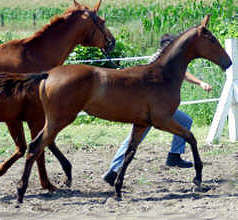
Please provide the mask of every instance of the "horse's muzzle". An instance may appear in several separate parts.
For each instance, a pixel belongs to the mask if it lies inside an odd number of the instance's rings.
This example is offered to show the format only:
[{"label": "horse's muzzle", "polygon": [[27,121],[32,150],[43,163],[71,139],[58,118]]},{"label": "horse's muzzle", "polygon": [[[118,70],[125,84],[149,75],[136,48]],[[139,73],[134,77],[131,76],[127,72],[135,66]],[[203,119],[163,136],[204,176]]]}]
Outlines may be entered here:
[{"label": "horse's muzzle", "polygon": [[229,59],[225,59],[227,60],[223,59],[221,61],[221,67],[224,71],[229,68],[232,64],[232,62],[230,58]]},{"label": "horse's muzzle", "polygon": [[107,55],[109,55],[107,54],[115,48],[115,42],[116,42],[114,38],[110,38],[109,40],[108,38],[105,48],[102,49],[103,53],[105,53]]}]

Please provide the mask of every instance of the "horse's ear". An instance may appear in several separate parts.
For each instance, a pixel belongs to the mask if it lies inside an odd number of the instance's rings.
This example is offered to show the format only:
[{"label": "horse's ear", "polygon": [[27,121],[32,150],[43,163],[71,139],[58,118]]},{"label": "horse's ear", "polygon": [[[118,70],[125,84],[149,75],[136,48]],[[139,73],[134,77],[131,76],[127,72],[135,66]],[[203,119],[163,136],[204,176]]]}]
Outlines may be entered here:
[{"label": "horse's ear", "polygon": [[74,4],[76,8],[77,7],[81,5],[75,0],[74,0]]},{"label": "horse's ear", "polygon": [[97,12],[98,12],[99,9],[101,4],[102,0],[99,0],[94,7],[94,11]]},{"label": "horse's ear", "polygon": [[208,23],[210,18],[210,14],[208,14],[208,16],[207,14],[201,22],[201,26],[203,27],[206,27]]}]

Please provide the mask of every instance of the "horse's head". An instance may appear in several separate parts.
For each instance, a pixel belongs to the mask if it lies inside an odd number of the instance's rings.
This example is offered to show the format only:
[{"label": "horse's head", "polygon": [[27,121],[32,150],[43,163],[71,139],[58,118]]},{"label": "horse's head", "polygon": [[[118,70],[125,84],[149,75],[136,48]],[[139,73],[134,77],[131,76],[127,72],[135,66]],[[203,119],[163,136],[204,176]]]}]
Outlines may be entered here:
[{"label": "horse's head", "polygon": [[197,29],[196,35],[194,39],[192,48],[196,50],[196,54],[198,58],[199,57],[207,59],[215,63],[220,66],[223,70],[226,70],[232,63],[232,62],[230,58],[224,49],[216,38],[206,27],[209,21],[210,16],[208,15],[202,20],[200,25],[196,27]]},{"label": "horse's head", "polygon": [[113,49],[114,49],[115,43],[115,39],[109,30],[105,25],[105,20],[99,16],[98,15],[97,13],[99,9],[101,4],[101,0],[99,0],[92,10],[91,9],[78,3],[76,0],[74,0],[74,5],[72,9],[72,13],[74,17],[75,24],[74,28],[78,29],[77,33],[78,39],[78,43],[84,46],[92,46],[96,47],[101,48],[104,53],[107,53]]}]

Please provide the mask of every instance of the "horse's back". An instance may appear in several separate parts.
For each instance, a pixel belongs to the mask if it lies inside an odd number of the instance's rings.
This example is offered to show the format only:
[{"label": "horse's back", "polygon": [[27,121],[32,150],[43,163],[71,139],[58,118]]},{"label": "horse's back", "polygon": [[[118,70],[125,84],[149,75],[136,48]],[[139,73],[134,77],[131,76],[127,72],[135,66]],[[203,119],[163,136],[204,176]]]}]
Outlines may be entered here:
[{"label": "horse's back", "polygon": [[47,80],[47,84],[51,83],[51,86],[58,86],[59,84],[66,85],[71,84],[71,86],[77,86],[77,84],[83,81],[92,80],[93,76],[95,75],[96,67],[87,65],[62,65],[54,68],[48,72],[49,74],[49,76]]}]

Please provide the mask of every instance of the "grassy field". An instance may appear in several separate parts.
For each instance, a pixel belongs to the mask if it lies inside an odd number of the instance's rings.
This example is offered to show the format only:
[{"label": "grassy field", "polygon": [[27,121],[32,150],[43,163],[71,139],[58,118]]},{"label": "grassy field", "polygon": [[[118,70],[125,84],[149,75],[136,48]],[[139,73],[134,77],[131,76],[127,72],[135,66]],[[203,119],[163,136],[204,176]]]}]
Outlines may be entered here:
[{"label": "grassy field", "polygon": [[[109,123],[105,125],[101,124],[82,124],[80,125],[75,123],[62,130],[57,137],[56,142],[59,145],[65,144],[68,145],[72,145],[76,149],[84,147],[96,148],[102,146],[114,146],[119,147],[120,143],[125,139],[131,130],[131,124],[117,124]],[[154,129],[152,129],[147,136],[143,142],[143,144],[153,145],[154,146],[163,144],[167,147],[169,152],[170,145],[172,138],[171,134]],[[0,150],[0,154],[8,156],[13,153],[15,148],[14,143],[9,133],[5,124],[1,123],[0,128],[0,143],[1,141]],[[199,148],[206,147],[206,138],[209,130],[209,126],[198,127],[195,123],[192,128],[192,131],[197,139]],[[220,143],[224,144],[229,142],[228,138],[228,134],[227,127],[225,127]],[[31,140],[29,130],[25,125],[26,136],[28,144]]]}]

